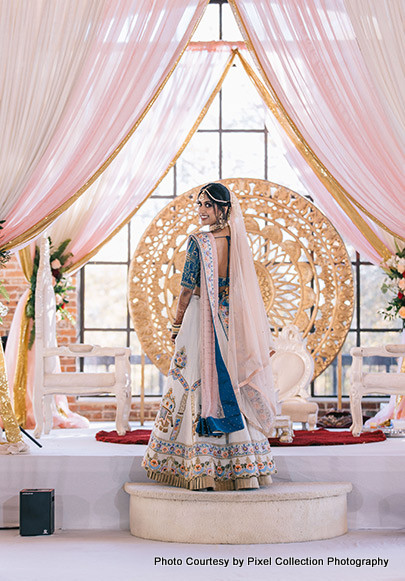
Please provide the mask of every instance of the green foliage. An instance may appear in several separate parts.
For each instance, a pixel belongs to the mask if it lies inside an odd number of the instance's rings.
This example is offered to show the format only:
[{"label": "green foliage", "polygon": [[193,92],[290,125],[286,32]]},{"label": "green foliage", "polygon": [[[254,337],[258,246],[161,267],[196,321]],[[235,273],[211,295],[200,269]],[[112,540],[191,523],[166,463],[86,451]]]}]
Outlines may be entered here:
[{"label": "green foliage", "polygon": [[[74,318],[65,307],[69,304],[68,296],[68,292],[74,288],[65,274],[68,267],[68,261],[71,257],[73,253],[65,252],[70,240],[69,238],[63,242],[55,249],[49,237],[50,249],[50,262],[51,270],[54,281],[54,289],[56,301],[56,309],[57,315],[62,319],[67,319],[73,324],[75,323]],[[39,246],[36,246],[33,264],[33,272],[30,281],[30,287],[31,291],[27,302],[25,312],[27,317],[34,320],[30,335],[28,346],[30,350],[35,340],[35,297],[40,256]]]},{"label": "green foliage", "polygon": [[385,319],[391,320],[399,316],[404,324],[405,318],[405,247],[400,250],[396,242],[397,252],[381,265],[387,276],[382,285],[381,288],[383,294],[390,293],[392,298],[388,301],[387,307],[379,311]]}]

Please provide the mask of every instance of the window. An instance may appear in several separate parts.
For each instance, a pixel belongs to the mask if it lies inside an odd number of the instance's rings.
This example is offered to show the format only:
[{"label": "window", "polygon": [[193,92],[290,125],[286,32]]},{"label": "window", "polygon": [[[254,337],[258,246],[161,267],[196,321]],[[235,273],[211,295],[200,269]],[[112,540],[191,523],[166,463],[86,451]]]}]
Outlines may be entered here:
[{"label": "window", "polygon": [[[270,180],[288,187],[303,195],[309,195],[285,159],[278,142],[269,135],[264,123],[266,112],[263,103],[238,61],[231,69],[222,88],[196,133],[174,167],[128,225],[98,253],[94,261],[89,262],[80,272],[80,337],[82,341],[104,345],[112,344],[132,347],[132,382],[134,395],[140,394],[141,360],[141,348],[131,323],[126,304],[127,275],[131,258],[142,233],[158,211],[176,196],[201,183],[238,175]],[[393,330],[393,324],[386,324],[376,311],[383,305],[383,297],[377,291],[383,274],[378,268],[363,260],[349,247],[355,280],[356,308],[352,326],[343,348],[343,393],[347,395],[349,387],[348,371],[351,365],[350,348],[362,344],[373,345],[382,342],[398,340],[398,330]],[[193,39],[198,40],[242,40],[230,7],[225,1],[220,0],[210,3]],[[337,392],[337,360],[314,382],[312,388],[314,396],[334,396]],[[164,388],[165,379],[146,357],[145,364],[145,393],[150,396],[161,394]],[[370,370],[380,366],[381,362],[375,358],[369,361]]]}]

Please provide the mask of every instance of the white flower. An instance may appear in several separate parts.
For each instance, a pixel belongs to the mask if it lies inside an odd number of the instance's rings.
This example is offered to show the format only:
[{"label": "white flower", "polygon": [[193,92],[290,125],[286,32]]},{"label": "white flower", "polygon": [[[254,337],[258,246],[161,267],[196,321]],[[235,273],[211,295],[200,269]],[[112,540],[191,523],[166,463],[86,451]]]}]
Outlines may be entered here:
[{"label": "white flower", "polygon": [[0,318],[1,318],[7,315],[8,311],[8,307],[1,302],[0,303]]},{"label": "white flower", "polygon": [[398,262],[396,267],[397,271],[402,275],[405,270],[405,260],[404,258],[400,258]]},{"label": "white flower", "polygon": [[402,290],[400,291],[405,291],[405,279],[403,278],[398,282],[398,287]]},{"label": "white flower", "polygon": [[389,268],[391,268],[395,266],[396,265],[396,261],[397,257],[394,255],[393,254],[385,263],[385,265]]}]

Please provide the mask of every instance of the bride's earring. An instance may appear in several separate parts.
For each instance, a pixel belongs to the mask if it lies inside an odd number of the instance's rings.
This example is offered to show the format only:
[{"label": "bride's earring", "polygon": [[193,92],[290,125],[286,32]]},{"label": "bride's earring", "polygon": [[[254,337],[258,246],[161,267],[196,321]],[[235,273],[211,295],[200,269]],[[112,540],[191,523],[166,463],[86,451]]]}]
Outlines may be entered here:
[{"label": "bride's earring", "polygon": [[223,213],[221,212],[218,218],[218,224],[221,230],[222,229],[227,225],[227,222],[225,218]]}]

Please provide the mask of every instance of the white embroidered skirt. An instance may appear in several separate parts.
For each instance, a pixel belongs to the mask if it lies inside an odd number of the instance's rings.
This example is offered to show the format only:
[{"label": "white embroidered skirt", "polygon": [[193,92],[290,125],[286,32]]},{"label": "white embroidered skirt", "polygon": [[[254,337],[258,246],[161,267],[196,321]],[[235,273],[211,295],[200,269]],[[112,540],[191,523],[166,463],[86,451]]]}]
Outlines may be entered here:
[{"label": "white embroidered skirt", "polygon": [[[220,436],[200,436],[195,432],[201,409],[200,348],[200,327],[199,296],[193,295],[185,314],[181,328],[176,340],[175,351],[168,378],[167,390],[162,401],[142,464],[151,479],[172,485],[191,489],[210,488],[217,490],[225,490],[257,487],[271,483],[271,473],[276,472],[268,439],[260,432],[248,424],[244,418],[244,429]],[[226,363],[226,336],[221,325],[219,325],[219,342],[223,358]]]}]

